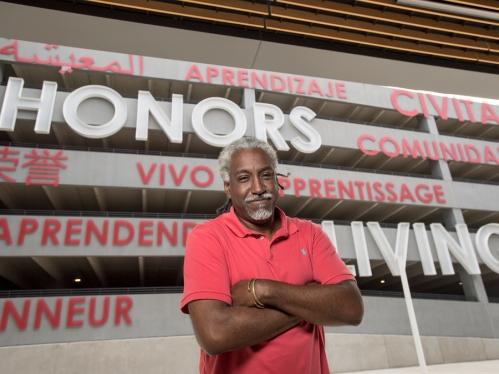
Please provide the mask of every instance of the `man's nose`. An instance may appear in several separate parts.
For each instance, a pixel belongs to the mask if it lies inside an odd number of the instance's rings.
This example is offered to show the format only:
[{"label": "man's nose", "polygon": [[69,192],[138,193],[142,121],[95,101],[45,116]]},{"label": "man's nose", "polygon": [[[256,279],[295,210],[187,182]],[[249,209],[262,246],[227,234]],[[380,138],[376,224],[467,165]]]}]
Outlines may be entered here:
[{"label": "man's nose", "polygon": [[260,178],[253,178],[252,183],[252,190],[251,192],[255,195],[259,195],[265,192],[266,191],[266,187],[265,186],[262,182]]}]

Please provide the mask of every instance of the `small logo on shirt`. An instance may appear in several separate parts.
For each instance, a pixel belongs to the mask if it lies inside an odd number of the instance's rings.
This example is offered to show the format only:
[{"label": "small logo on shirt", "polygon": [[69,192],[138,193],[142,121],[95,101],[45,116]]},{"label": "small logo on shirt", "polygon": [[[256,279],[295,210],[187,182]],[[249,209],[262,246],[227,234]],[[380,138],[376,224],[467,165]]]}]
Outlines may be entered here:
[{"label": "small logo on shirt", "polygon": [[307,254],[306,250],[304,249],[301,250],[301,251],[304,256]]}]

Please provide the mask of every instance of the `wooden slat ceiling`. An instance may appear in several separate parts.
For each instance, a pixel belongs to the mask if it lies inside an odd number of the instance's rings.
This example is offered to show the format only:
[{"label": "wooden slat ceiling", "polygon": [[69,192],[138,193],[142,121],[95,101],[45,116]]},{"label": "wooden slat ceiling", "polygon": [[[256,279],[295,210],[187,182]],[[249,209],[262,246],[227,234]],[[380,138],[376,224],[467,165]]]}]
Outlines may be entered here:
[{"label": "wooden slat ceiling", "polygon": [[[97,3],[115,7],[128,8],[146,12],[153,12],[195,20],[242,26],[246,28],[263,29],[278,33],[298,35],[374,48],[450,59],[454,61],[463,61],[499,65],[499,21],[403,5],[394,0],[289,0],[267,1],[235,0],[214,0],[210,1],[192,0],[182,1],[164,0],[90,0],[87,3]],[[439,2],[449,5],[488,12],[499,16],[499,1],[483,0],[445,0]]]}]

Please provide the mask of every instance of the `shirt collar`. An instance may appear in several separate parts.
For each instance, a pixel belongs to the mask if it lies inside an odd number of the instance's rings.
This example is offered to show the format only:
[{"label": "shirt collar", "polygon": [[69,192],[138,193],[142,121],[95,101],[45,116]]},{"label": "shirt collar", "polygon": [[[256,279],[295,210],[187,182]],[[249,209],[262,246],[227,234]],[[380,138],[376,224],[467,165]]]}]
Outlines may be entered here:
[{"label": "shirt collar", "polygon": [[[244,237],[250,235],[261,235],[260,233],[253,231],[249,229],[241,223],[234,211],[234,207],[232,206],[229,213],[223,214],[222,217],[224,223],[236,236],[240,237]],[[281,219],[282,224],[281,228],[277,231],[273,238],[283,236],[287,237],[299,230],[292,220],[287,217],[283,211],[276,206],[275,209],[279,215]]]}]

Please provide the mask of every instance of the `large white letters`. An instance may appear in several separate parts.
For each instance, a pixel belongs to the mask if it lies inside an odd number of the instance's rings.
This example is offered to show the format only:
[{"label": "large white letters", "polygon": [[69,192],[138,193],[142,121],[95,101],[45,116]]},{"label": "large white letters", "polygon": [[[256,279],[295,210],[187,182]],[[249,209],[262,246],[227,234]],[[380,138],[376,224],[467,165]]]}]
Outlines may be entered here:
[{"label": "large white letters", "polygon": [[395,246],[395,252],[392,248],[378,222],[368,222],[367,226],[388,266],[393,276],[400,276],[400,273],[397,262],[397,257],[402,256],[404,267],[406,262],[408,245],[409,227],[410,229],[409,223],[402,222],[398,224],[396,241]]},{"label": "large white letters", "polygon": [[438,256],[443,275],[450,275],[455,274],[449,251],[450,251],[470,275],[481,274],[469,233],[465,224],[457,224],[455,226],[460,243],[457,243],[447,231],[440,223],[435,223],[430,225]]},{"label": "large white letters", "polygon": [[478,231],[475,238],[476,247],[479,254],[481,258],[488,267],[495,272],[499,274],[499,261],[491,252],[489,244],[489,239],[491,235],[499,235],[499,224],[493,223],[481,227]]},{"label": "large white letters", "polygon": [[137,109],[136,135],[136,139],[139,140],[147,141],[148,137],[149,112],[151,114],[172,143],[182,143],[183,130],[183,95],[172,94],[171,115],[171,121],[154,99],[150,92],[146,91],[139,91]]},{"label": "large white letters", "polygon": [[292,124],[309,139],[308,143],[299,137],[295,137],[295,138],[291,140],[292,145],[299,151],[303,153],[312,153],[316,151],[320,148],[321,144],[321,138],[319,133],[307,122],[303,120],[304,117],[307,121],[311,121],[316,115],[311,109],[304,107],[296,107],[290,112],[289,118]]},{"label": "large white letters", "polygon": [[[233,102],[229,100],[221,98],[208,98],[197,104],[192,114],[192,123],[195,133],[206,143],[216,147],[223,147],[240,138],[245,134],[247,126],[246,118],[242,110]],[[203,116],[206,112],[214,109],[218,109],[226,111],[233,117],[235,126],[234,130],[230,133],[224,135],[214,134],[205,128]]]},{"label": "large white letters", "polygon": [[[278,130],[284,124],[284,116],[282,111],[277,106],[269,104],[259,103],[255,103],[253,106],[253,117],[255,128],[255,135],[259,140],[267,141],[267,135],[271,138],[276,148],[279,150],[288,151],[289,147]],[[273,117],[270,120],[267,116]]]},{"label": "large white letters", "polygon": [[[82,87],[72,92],[65,101],[63,107],[63,114],[66,121],[71,128],[77,133],[88,138],[104,138],[112,135],[119,131],[125,123],[127,118],[127,107],[123,99],[119,93],[112,89],[104,86],[99,86],[92,85]],[[110,101],[114,107],[115,112],[113,117],[109,122],[97,126],[88,124],[82,121],[77,115],[78,107],[82,102],[91,98],[100,98]]]},{"label": "large white letters", "polygon": [[15,123],[19,109],[26,110],[37,111],[35,126],[35,132],[42,134],[49,134],[57,89],[57,83],[44,81],[41,92],[40,99],[21,96],[24,84],[23,78],[9,78],[9,79],[3,103],[0,114],[0,130],[14,131]]},{"label": "large white letters", "polygon": [[372,274],[367,247],[363,225],[363,222],[355,221],[351,222],[351,226],[354,244],[357,260],[359,272],[359,276],[372,276]]}]

